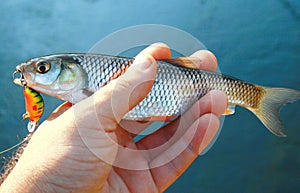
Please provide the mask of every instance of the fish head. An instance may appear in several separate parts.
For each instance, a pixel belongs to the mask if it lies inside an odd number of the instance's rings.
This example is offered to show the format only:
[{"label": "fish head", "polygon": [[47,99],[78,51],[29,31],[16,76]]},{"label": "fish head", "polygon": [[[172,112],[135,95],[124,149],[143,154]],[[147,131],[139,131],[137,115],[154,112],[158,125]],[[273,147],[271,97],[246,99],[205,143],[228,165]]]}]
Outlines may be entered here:
[{"label": "fish head", "polygon": [[14,79],[15,84],[23,85],[26,84],[26,86],[30,87],[40,92],[48,95],[57,97],[65,100],[65,96],[69,95],[83,88],[87,84],[87,80],[86,75],[80,67],[78,63],[72,56],[66,55],[52,55],[31,59],[24,63],[19,64],[16,68],[16,72],[20,73],[22,77]]}]

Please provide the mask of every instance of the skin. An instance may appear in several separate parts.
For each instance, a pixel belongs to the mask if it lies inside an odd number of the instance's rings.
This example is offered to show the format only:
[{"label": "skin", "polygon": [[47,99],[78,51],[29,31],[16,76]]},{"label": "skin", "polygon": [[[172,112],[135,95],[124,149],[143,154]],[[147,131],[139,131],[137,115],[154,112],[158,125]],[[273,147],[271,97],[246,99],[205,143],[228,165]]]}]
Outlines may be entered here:
[{"label": "skin", "polygon": [[[155,60],[171,58],[171,54],[168,45],[158,43],[150,46],[138,54],[134,63],[125,74],[99,90],[92,96],[80,102],[73,106],[69,103],[65,103],[56,109],[47,120],[42,123],[39,128],[33,135],[17,164],[0,187],[0,192],[54,192],[163,192],[181,175],[211,141],[217,132],[219,125],[218,117],[225,111],[227,104],[227,99],[225,94],[219,91],[212,91],[198,101],[185,113],[173,122],[135,143],[132,137],[148,125],[134,122],[121,121],[121,117],[142,100],[149,92],[153,84],[157,67]],[[210,51],[198,51],[192,55],[200,59],[197,63],[199,69],[210,70],[215,70],[217,66],[217,59]],[[129,155],[127,150],[149,150],[167,143],[166,147],[152,151],[136,151]],[[171,160],[174,150],[183,149]],[[125,163],[126,168],[121,166]]]}]

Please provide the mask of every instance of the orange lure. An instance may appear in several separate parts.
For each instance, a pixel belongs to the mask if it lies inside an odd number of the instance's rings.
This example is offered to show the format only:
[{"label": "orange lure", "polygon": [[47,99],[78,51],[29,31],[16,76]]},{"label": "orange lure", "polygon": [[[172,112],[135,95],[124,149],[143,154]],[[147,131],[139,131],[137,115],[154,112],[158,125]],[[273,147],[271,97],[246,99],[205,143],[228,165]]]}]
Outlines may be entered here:
[{"label": "orange lure", "polygon": [[24,86],[24,92],[25,100],[26,112],[27,113],[23,114],[23,119],[27,119],[28,117],[29,121],[27,127],[27,128],[29,132],[33,132],[36,128],[38,124],[38,122],[43,113],[44,109],[44,102],[42,97],[39,93],[32,89],[26,86]]}]

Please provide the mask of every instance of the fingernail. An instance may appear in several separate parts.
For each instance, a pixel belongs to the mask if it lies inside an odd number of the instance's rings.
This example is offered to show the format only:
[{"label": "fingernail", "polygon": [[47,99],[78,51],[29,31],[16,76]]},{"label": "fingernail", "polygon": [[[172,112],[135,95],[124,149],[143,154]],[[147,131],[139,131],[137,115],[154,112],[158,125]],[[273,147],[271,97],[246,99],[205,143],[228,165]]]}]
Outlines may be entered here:
[{"label": "fingernail", "polygon": [[142,70],[146,70],[152,65],[152,61],[150,59],[146,58],[136,58],[133,64],[131,65],[139,68]]}]

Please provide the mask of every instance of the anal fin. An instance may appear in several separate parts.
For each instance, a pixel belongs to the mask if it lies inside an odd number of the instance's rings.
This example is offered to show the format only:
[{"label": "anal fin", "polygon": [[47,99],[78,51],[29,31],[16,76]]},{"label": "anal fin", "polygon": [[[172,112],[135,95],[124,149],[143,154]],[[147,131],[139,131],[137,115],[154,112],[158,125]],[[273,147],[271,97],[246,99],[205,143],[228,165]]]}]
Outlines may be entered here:
[{"label": "anal fin", "polygon": [[224,113],[222,114],[225,115],[231,115],[235,113],[235,107],[237,106],[232,105],[228,105],[228,106]]}]

